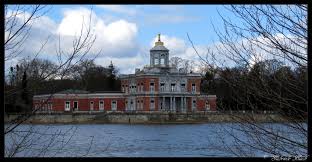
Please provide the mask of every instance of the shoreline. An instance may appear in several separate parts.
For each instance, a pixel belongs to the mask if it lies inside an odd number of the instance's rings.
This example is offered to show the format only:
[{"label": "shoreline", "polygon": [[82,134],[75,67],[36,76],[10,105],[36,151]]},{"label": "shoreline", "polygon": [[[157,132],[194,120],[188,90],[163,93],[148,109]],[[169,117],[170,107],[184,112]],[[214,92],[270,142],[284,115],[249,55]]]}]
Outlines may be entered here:
[{"label": "shoreline", "polygon": [[[281,116],[277,114],[272,114],[238,113],[232,114],[216,112],[203,112],[181,113],[156,112],[152,113],[148,112],[133,113],[117,112],[110,113],[104,112],[106,113],[72,113],[68,114],[52,113],[37,114],[32,116],[25,121],[24,124],[144,124],[148,125],[159,124],[193,124],[216,123],[238,123],[243,122],[246,120],[258,123],[280,123],[289,122],[288,120]],[[15,119],[20,115],[16,114],[5,115],[4,122],[6,124]]]}]

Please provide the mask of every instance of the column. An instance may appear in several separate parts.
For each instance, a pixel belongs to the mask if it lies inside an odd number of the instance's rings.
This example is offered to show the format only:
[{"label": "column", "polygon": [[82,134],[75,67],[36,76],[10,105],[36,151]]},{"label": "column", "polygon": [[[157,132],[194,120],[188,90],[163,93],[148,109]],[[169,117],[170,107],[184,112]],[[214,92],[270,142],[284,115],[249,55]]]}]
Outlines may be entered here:
[{"label": "column", "polygon": [[166,106],[165,108],[165,97],[163,97],[163,99],[162,110],[165,110]]},{"label": "column", "polygon": [[172,108],[172,97],[170,97],[170,105],[169,109],[171,112]]},{"label": "column", "polygon": [[134,98],[133,101],[132,110],[135,110],[136,104],[136,100]]},{"label": "column", "polygon": [[185,97],[182,97],[181,100],[182,110],[184,113],[185,109],[185,104],[184,103]]},{"label": "column", "polygon": [[186,99],[188,98],[184,97],[184,111],[187,111],[187,104]]},{"label": "column", "polygon": [[173,110],[175,113],[176,109],[176,103],[175,98],[177,97],[173,97]]}]

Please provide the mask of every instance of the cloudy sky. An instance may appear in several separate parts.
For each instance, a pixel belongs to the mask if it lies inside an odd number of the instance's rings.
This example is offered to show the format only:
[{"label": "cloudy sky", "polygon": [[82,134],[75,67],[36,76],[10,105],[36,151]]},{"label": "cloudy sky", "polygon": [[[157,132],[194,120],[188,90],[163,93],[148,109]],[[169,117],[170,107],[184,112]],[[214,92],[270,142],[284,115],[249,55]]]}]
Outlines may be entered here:
[{"label": "cloudy sky", "polygon": [[[9,61],[5,62],[6,69],[27,56],[32,57],[40,48],[42,43],[48,40],[39,57],[52,60],[55,60],[59,37],[61,40],[61,46],[65,51],[71,49],[72,41],[75,36],[80,33],[83,23],[87,25],[90,21],[92,31],[96,36],[96,40],[90,52],[90,57],[100,51],[100,55],[96,58],[95,62],[100,65],[104,66],[108,66],[111,60],[117,66],[121,73],[134,73],[134,68],[141,68],[145,65],[149,64],[149,50],[154,44],[158,33],[161,33],[161,38],[165,45],[170,51],[170,57],[177,56],[182,58],[196,61],[198,59],[187,37],[187,33],[189,34],[200,53],[204,53],[207,47],[217,42],[217,37],[213,28],[212,23],[217,27],[222,26],[218,11],[223,15],[229,17],[233,16],[221,5],[91,5],[55,5],[51,6],[47,6],[48,12],[38,19],[33,22],[30,34],[23,50],[23,54]],[[15,10],[12,7],[8,9]]]}]

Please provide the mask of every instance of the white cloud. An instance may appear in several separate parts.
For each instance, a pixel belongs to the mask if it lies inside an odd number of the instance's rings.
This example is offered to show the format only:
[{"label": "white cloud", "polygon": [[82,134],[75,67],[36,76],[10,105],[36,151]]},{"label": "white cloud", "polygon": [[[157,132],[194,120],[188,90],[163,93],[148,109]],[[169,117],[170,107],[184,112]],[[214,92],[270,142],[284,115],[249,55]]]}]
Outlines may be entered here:
[{"label": "white cloud", "polygon": [[266,38],[262,36],[261,36],[251,39],[251,42],[248,42],[245,39],[241,41],[243,42],[247,42],[247,45],[253,48],[253,52],[249,61],[253,66],[256,62],[262,61],[268,59],[276,59],[280,61],[289,66],[296,66],[296,64],[291,60],[297,60],[295,61],[299,62],[303,65],[307,63],[303,60],[293,56],[287,52],[286,53],[279,49],[271,40],[276,40],[280,46],[292,52],[297,54],[299,56],[305,58],[307,58],[307,52],[306,50],[307,44],[306,40],[303,40],[302,38],[295,36],[291,34],[285,35],[280,33],[276,33],[276,34],[272,36],[274,38]]},{"label": "white cloud", "polygon": [[[96,53],[101,50],[102,52],[102,56],[113,56],[117,57],[124,56],[133,56],[137,50],[137,44],[136,40],[138,28],[136,24],[129,22],[125,20],[118,20],[108,23],[99,17],[94,13],[92,13],[92,17],[91,24],[92,29],[91,30],[96,37],[96,41],[93,47],[91,52]],[[59,33],[63,35],[74,36],[75,33],[79,33],[82,27],[81,25],[83,21],[83,17],[87,17],[90,16],[91,11],[84,8],[79,8],[81,9],[67,11],[64,13],[64,17],[58,28]],[[71,43],[69,40],[68,45]]]},{"label": "white cloud", "polygon": [[39,19],[35,20],[33,24],[32,25],[33,28],[44,30],[49,30],[52,34],[56,34],[57,27],[57,23],[49,17],[47,16],[41,16]]},{"label": "white cloud", "polygon": [[137,56],[129,57],[122,57],[118,58],[114,57],[107,57],[97,58],[95,61],[96,64],[99,65],[106,67],[110,64],[111,61],[116,66],[119,71],[120,74],[130,74],[135,72],[135,68],[142,68],[145,62],[144,61],[143,57],[139,54],[135,55]]},{"label": "white cloud", "polygon": [[[116,19],[108,21],[103,17],[92,12],[91,26],[91,30],[96,36],[96,41],[92,49],[89,54],[91,55],[101,50],[101,55],[95,60],[97,64],[104,66],[108,66],[111,60],[120,69],[120,73],[134,73],[135,68],[142,68],[144,65],[149,64],[149,50],[157,39],[157,35],[152,41],[151,39],[150,47],[140,47],[137,41],[138,27],[136,23],[130,22],[125,19]],[[59,23],[55,21],[48,16],[43,16],[39,18],[33,23],[29,38],[23,49],[23,57],[32,56],[37,52],[48,37],[50,38],[44,49],[41,53],[40,57],[56,60],[56,51],[58,44],[59,34],[61,39],[61,46],[63,51],[68,52],[72,49],[72,42],[76,35],[81,33],[82,23],[84,23],[84,28],[88,27],[91,10],[83,7],[63,10],[63,17]],[[185,59],[192,60],[198,63],[198,58],[194,50],[189,46],[185,40],[174,36],[162,35],[161,38],[165,45],[170,51],[170,57],[176,56]],[[130,11],[128,7],[116,5],[100,6],[113,11],[126,14],[135,14],[139,13],[134,9]],[[183,15],[175,20],[175,16],[171,17],[166,15],[164,18],[169,19],[176,22],[183,21]],[[204,46],[196,46],[200,52],[206,51],[205,50]],[[175,9],[170,6],[163,6],[164,10]],[[16,63],[16,59],[12,62]],[[7,65],[10,62],[6,62]]]},{"label": "white cloud", "polygon": [[[62,50],[69,53],[72,49],[73,41],[75,39],[75,35],[79,34],[82,27],[82,23],[84,22],[84,28],[88,27],[91,10],[81,7],[74,9],[67,9],[63,11],[63,17],[59,24],[47,16],[43,16],[37,19],[33,23],[27,42],[21,49],[23,50],[21,57],[33,56],[40,49],[41,45],[45,42],[48,37],[50,38],[48,42],[39,57],[56,60],[56,50],[58,46],[59,35],[60,37]],[[136,24],[123,19],[116,20],[108,22],[94,13],[92,13],[91,28],[91,32],[96,36],[96,40],[89,54],[91,56],[97,53],[101,50],[101,55],[100,53],[97,63],[104,64],[100,61],[107,60],[113,60],[118,67],[120,62],[122,69],[126,69],[126,66],[130,64],[126,60],[132,60],[133,63],[137,63],[138,60],[139,46],[137,42],[137,36],[138,28]],[[117,59],[125,60],[123,62]],[[10,62],[6,62],[7,65]]]},{"label": "white cloud", "polygon": [[[169,49],[169,59],[173,57],[180,57],[180,58],[188,60],[193,61],[194,70],[197,72],[200,68],[199,69],[200,64],[200,60],[195,51],[192,47],[187,45],[187,43],[183,39],[171,36],[165,35],[161,35],[161,41],[164,42],[164,46]],[[196,45],[195,47],[199,54],[207,53],[206,52],[206,48],[202,45]],[[158,38],[156,35],[150,43],[150,47],[153,47],[155,42],[159,39]]]},{"label": "white cloud", "polygon": [[[170,50],[170,55],[171,57],[175,56],[180,57],[182,58],[184,55],[187,48],[186,44],[184,40],[176,37],[172,37],[167,35],[161,35],[161,41],[164,42],[164,46]],[[155,36],[153,40],[150,43],[150,47],[153,47],[156,41],[158,41],[158,36]]]},{"label": "white cloud", "polygon": [[96,15],[92,13],[91,15],[91,10],[84,8],[80,7],[82,8],[71,10],[73,9],[68,9],[63,12],[64,17],[61,22],[58,26],[57,33],[62,34],[60,35],[74,36],[79,35],[81,31],[82,27],[84,30],[88,29],[90,21],[90,16],[92,17],[90,26],[94,26],[96,22],[94,22],[98,19]]}]

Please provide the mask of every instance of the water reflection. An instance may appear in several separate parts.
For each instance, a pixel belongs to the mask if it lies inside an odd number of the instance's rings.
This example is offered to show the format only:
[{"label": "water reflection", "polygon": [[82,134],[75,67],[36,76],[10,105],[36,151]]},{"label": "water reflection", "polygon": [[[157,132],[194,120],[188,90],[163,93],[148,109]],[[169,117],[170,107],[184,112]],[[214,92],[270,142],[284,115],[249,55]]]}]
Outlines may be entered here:
[{"label": "water reflection", "polygon": [[[5,149],[9,151],[12,146],[22,139],[26,132],[31,129],[34,132],[44,132],[47,134],[54,134],[59,131],[59,136],[52,136],[42,135],[35,133],[28,137],[31,142],[28,147],[16,153],[15,156],[41,156],[64,157],[78,156],[101,157],[187,157],[210,156],[208,157],[221,156],[236,156],[231,153],[223,150],[223,144],[220,139],[231,145],[234,139],[224,132],[220,128],[228,127],[232,124],[194,124],[172,125],[134,125],[112,124],[84,124],[79,125],[23,125],[17,128],[18,133],[5,136]],[[264,153],[253,151],[250,155],[263,157]],[[283,129],[280,125],[267,124],[276,128]],[[238,134],[238,137],[244,138],[243,135]],[[295,134],[292,134],[293,138],[297,138]],[[236,147],[244,147],[243,145]],[[306,140],[304,138],[299,139]]]}]

